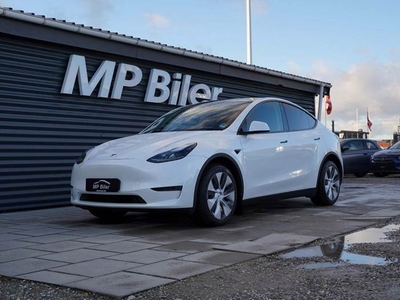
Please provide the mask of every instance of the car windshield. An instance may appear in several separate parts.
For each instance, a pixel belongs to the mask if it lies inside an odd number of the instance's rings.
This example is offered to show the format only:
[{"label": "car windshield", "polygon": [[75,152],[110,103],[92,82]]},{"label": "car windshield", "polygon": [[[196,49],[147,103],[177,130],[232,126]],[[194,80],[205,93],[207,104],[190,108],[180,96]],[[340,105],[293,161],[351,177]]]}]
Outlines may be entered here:
[{"label": "car windshield", "polygon": [[236,101],[222,100],[187,106],[176,109],[166,114],[159,118],[142,131],[140,134],[156,132],[181,131],[217,130],[223,130],[230,126],[237,117],[251,102],[251,100]]},{"label": "car windshield", "polygon": [[400,141],[394,144],[394,145],[389,148],[391,149],[398,149],[396,150],[400,149]]}]

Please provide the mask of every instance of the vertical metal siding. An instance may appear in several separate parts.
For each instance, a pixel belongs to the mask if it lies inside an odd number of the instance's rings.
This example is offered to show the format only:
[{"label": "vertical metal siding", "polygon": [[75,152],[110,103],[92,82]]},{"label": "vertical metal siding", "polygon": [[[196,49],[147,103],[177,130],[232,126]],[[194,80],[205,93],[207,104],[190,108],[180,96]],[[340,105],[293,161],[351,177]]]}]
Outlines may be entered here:
[{"label": "vertical metal siding", "polygon": [[[285,88],[229,78],[225,76],[211,75],[187,69],[181,70],[168,65],[160,66],[152,66],[143,61],[131,61],[127,58],[98,56],[102,53],[90,53],[77,49],[63,48],[45,44],[33,44],[1,37],[0,42],[0,211],[61,206],[69,204],[70,186],[70,174],[74,161],[85,150],[105,141],[137,133],[160,115],[175,107],[167,105],[143,103],[147,80],[150,68],[160,68],[170,73],[177,72],[192,75],[192,84],[203,83],[213,86],[223,87],[224,91],[220,96],[221,99],[254,96],[276,96],[291,100],[314,112],[314,95]],[[104,59],[138,65],[143,70],[143,79],[137,88],[125,89],[120,100],[97,98],[97,90],[89,97],[80,96],[76,86],[72,95],[61,95],[60,91],[70,54],[85,55],[89,77],[91,77]]]}]

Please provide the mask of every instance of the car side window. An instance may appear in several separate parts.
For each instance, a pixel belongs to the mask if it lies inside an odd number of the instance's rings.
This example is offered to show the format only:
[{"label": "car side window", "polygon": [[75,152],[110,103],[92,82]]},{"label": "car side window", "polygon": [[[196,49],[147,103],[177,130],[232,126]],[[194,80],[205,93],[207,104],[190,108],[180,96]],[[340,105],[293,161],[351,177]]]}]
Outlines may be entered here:
[{"label": "car side window", "polygon": [[302,110],[292,105],[288,104],[284,104],[284,107],[287,118],[289,129],[290,131],[294,131],[305,130],[313,128],[316,124],[316,120],[313,117]]},{"label": "car side window", "polygon": [[360,150],[364,149],[363,142],[363,141],[359,140],[361,141],[352,141],[346,144],[346,146],[348,146],[350,151],[359,150]]},{"label": "car side window", "polygon": [[254,107],[247,116],[243,123],[242,127],[244,131],[248,131],[250,125],[252,121],[258,121],[262,122],[267,123],[270,129],[270,132],[280,132],[284,131],[283,121],[279,102],[263,102]]},{"label": "car side window", "polygon": [[366,141],[367,150],[368,149],[372,150],[379,149],[375,144],[369,141]]}]

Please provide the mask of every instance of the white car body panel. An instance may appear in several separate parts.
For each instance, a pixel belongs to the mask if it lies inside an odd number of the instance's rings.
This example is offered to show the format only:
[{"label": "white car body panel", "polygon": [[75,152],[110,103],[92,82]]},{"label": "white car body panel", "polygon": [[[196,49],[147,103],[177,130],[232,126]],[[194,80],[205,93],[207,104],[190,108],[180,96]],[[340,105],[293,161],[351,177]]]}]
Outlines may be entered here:
[{"label": "white car body panel", "polygon": [[295,153],[291,161],[292,168],[290,176],[291,178],[291,188],[294,190],[311,188],[315,187],[316,180],[317,180],[320,163],[326,154],[325,152],[321,152],[325,147],[321,147],[320,144],[324,142],[322,141],[324,132],[318,129],[316,130],[308,130],[292,132],[289,133],[291,142],[292,152]]},{"label": "white car body panel", "polygon": [[243,149],[243,169],[244,184],[247,188],[245,189],[243,198],[245,199],[281,193],[287,190],[291,170],[290,166],[291,154],[288,150],[290,146],[289,136],[287,132],[281,133],[263,133],[244,136],[240,137]]}]

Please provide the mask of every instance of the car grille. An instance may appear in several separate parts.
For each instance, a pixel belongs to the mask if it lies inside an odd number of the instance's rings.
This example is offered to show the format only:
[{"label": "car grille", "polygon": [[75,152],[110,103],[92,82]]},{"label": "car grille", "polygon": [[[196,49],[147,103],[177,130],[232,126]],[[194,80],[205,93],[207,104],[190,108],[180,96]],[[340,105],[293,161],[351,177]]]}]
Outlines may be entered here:
[{"label": "car grille", "polygon": [[374,161],[382,163],[388,163],[393,162],[394,159],[389,157],[384,157],[380,158],[374,158]]},{"label": "car grille", "polygon": [[146,202],[140,196],[130,195],[123,195],[93,194],[82,194],[79,200],[91,202],[113,203],[131,203],[142,204],[146,204]]}]

